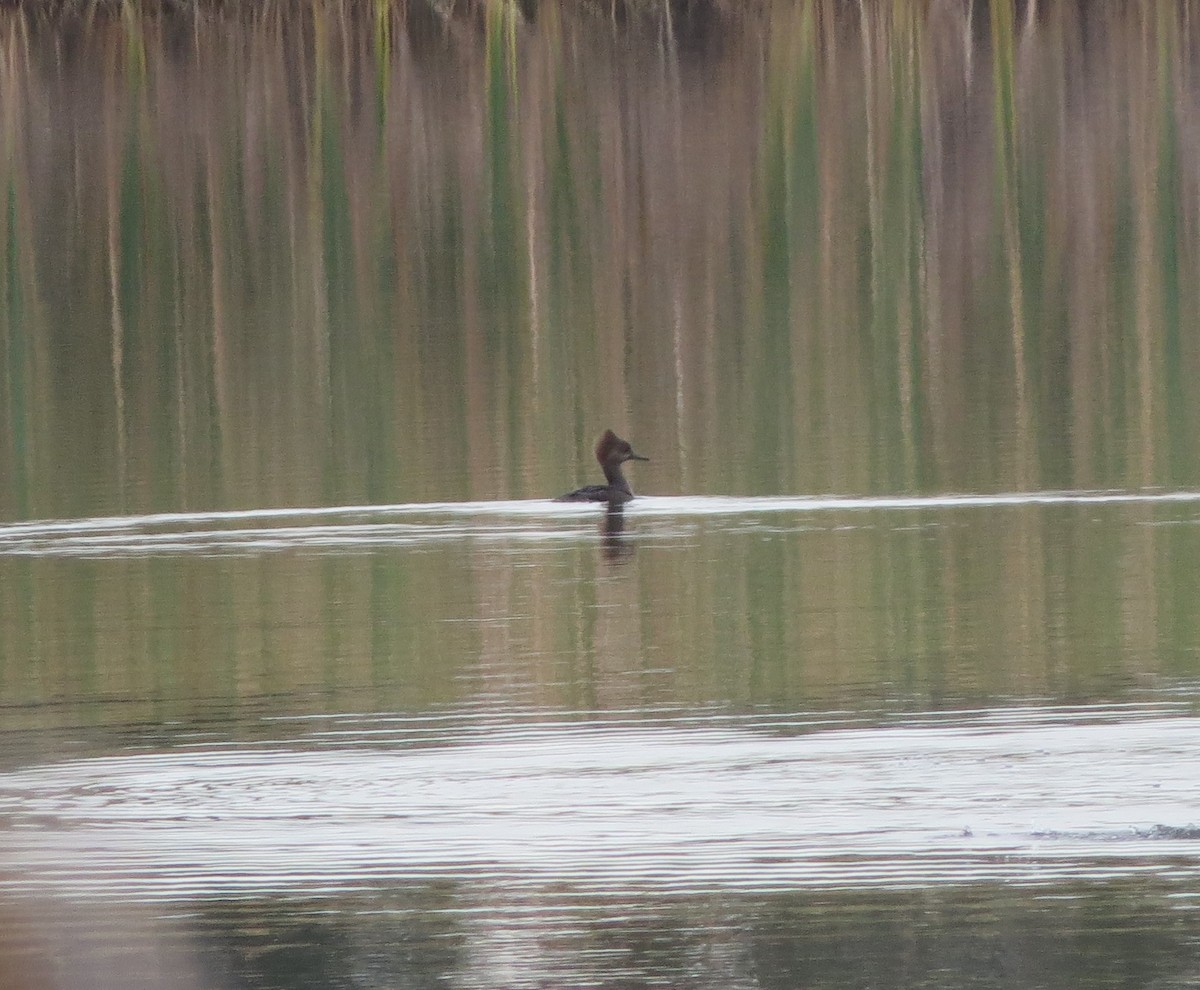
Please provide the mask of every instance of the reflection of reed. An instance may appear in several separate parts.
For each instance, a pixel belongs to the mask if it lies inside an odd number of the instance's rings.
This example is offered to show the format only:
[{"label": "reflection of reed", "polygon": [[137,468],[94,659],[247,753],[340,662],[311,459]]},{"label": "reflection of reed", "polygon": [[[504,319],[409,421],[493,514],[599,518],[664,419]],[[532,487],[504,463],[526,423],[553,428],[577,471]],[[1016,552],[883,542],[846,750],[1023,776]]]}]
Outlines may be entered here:
[{"label": "reflection of reed", "polygon": [[[505,5],[491,5],[486,20],[427,23],[381,5],[284,16],[278,7],[239,27],[251,57],[235,58],[216,24],[201,24],[183,41],[146,29],[128,50],[117,45],[132,27],[100,21],[91,30],[114,58],[144,61],[146,75],[118,71],[96,91],[86,60],[67,65],[66,86],[48,94],[66,114],[85,85],[104,110],[105,161],[122,170],[105,222],[111,362],[124,404],[108,471],[154,461],[127,432],[134,408],[153,421],[174,403],[145,385],[157,379],[156,296],[169,291],[184,299],[181,346],[210,337],[216,363],[206,372],[183,360],[185,380],[212,383],[184,401],[195,466],[225,464],[213,485],[271,489],[280,473],[300,479],[310,502],[385,476],[407,496],[535,492],[608,406],[659,426],[679,453],[679,476],[730,491],[759,475],[769,489],[900,490],[922,485],[983,488],[1043,484],[1043,435],[1059,417],[1046,369],[1058,336],[1071,342],[1072,435],[1094,448],[1122,427],[1088,415],[1079,393],[1139,395],[1141,482],[1189,464],[1153,457],[1166,423],[1153,417],[1163,315],[1184,305],[1172,276],[1191,228],[1169,225],[1161,195],[1135,200],[1138,309],[1150,322],[1135,366],[1124,360],[1117,299],[1079,287],[1107,272],[1082,270],[1058,284],[1039,280],[1036,266],[1099,243],[1121,250],[1110,209],[1071,213],[1046,171],[1069,161],[1091,171],[1099,148],[1045,152],[1049,142],[1083,139],[1028,103],[1035,92],[1067,105],[1043,67],[1054,43],[1068,59],[1081,45],[1069,4],[1014,20],[1011,4],[993,5],[986,33],[972,28],[972,5],[930,15],[865,3],[853,13],[835,3],[772,8],[773,30],[731,14],[719,39],[670,24],[672,43],[639,47],[561,11],[528,24]],[[386,463],[398,414],[467,442],[469,473],[448,480],[436,450],[412,451],[419,473]],[[1017,422],[1022,474],[1010,476],[1003,450],[981,464],[959,423]],[[1154,135],[1122,144],[1114,134],[1110,155],[1129,148],[1131,178],[1184,171],[1191,144],[1160,160]],[[1139,19],[1105,14],[1099,40],[1154,72],[1160,48],[1135,50]],[[1056,456],[1053,483],[1120,481],[1102,459]],[[77,196],[57,206],[87,242],[101,230],[84,175]],[[1186,93],[1156,83],[1132,89],[1143,128]],[[1097,100],[1088,129],[1119,127],[1120,116],[1094,80],[1070,104]],[[742,423],[742,459],[714,458],[703,438]],[[44,28],[7,14],[7,45],[32,34],[35,51],[49,42]],[[157,200],[137,226],[113,226],[132,196]],[[34,105],[10,111],[14,141],[32,140]],[[1003,312],[1012,368],[990,358]],[[147,267],[128,269],[130,240],[145,236]],[[98,290],[87,271],[59,272],[87,295]],[[67,395],[57,417],[81,416],[87,397]],[[200,197],[186,149],[204,148]],[[1034,333],[1033,317],[1058,312],[1063,326]],[[880,442],[877,459],[834,456]],[[758,50],[769,54],[767,76],[747,71]],[[75,130],[76,154],[88,158],[90,133]],[[136,77],[149,96],[120,90]],[[1178,389],[1181,418],[1197,420]],[[1148,27],[1171,34],[1166,13]],[[1116,203],[1120,187],[1092,188]],[[993,141],[975,123],[991,116]],[[1155,188],[1197,192],[1172,180]]]},{"label": "reflection of reed", "polygon": [[[545,5],[532,21],[510,5],[351,4],[265,8],[188,21],[96,17],[72,40],[26,10],[0,12],[5,236],[0,249],[0,389],[0,514],[26,518],[174,506],[273,505],[545,495],[601,422],[623,421],[660,451],[652,490],[730,492],[969,490],[1196,484],[1200,402],[1184,385],[1200,371],[1200,351],[1185,333],[1200,305],[1183,274],[1200,251],[1200,139],[1192,110],[1195,34],[1172,6],[990,3],[916,6],[818,1],[717,7],[709,20],[595,17],[575,5]],[[850,597],[871,586],[879,611],[915,609],[919,592],[971,581],[974,564],[944,544],[932,557],[913,547],[868,562],[850,550],[756,562],[759,584],[785,588],[774,609],[834,586]],[[1047,537],[1034,527],[997,534],[1006,563],[995,612],[1035,631],[1053,610]],[[708,615],[758,606],[729,573],[706,582],[641,554],[637,562]],[[404,640],[389,622],[390,587],[424,584],[401,567],[376,589],[378,643]],[[268,590],[241,574],[223,606],[268,625],[248,602],[272,601]],[[540,589],[547,650],[561,634],[553,590]],[[822,640],[853,654],[871,634],[839,625]],[[1162,588],[1164,561],[1142,548],[1138,581]],[[938,634],[917,622],[887,634],[921,649]],[[745,644],[751,634],[735,623],[706,631]],[[145,650],[108,631],[103,649]],[[263,644],[235,643],[228,652],[244,659]],[[786,645],[801,631],[757,631]],[[1131,638],[1150,643],[1156,618]]]},{"label": "reflection of reed", "polygon": [[1028,271],[1022,257],[1020,240],[1022,223],[1020,200],[1018,129],[1016,95],[1017,75],[1012,0],[1003,0],[991,6],[993,36],[996,40],[993,62],[993,80],[997,186],[1000,212],[1000,227],[1008,292],[1006,312],[1010,321],[1010,344],[1014,376],[1016,461],[1016,483],[1021,491],[1039,487],[1036,469],[1032,417],[1030,405],[1029,358],[1026,351],[1026,322],[1023,283]]},{"label": "reflection of reed", "polygon": [[46,418],[37,410],[43,397],[33,386],[44,379],[47,362],[43,350],[47,344],[44,335],[26,333],[25,326],[42,327],[45,319],[34,256],[36,225],[31,209],[32,193],[28,183],[34,178],[21,159],[21,130],[24,118],[19,108],[28,100],[22,89],[32,81],[29,42],[25,31],[15,31],[3,38],[0,50],[0,91],[7,95],[0,103],[0,170],[7,193],[7,208],[0,229],[0,264],[7,277],[0,281],[0,359],[4,363],[0,380],[0,424],[3,440],[0,444],[0,476],[7,480],[14,513],[27,518],[31,510],[31,481],[38,476],[32,459],[39,443],[35,430]]}]

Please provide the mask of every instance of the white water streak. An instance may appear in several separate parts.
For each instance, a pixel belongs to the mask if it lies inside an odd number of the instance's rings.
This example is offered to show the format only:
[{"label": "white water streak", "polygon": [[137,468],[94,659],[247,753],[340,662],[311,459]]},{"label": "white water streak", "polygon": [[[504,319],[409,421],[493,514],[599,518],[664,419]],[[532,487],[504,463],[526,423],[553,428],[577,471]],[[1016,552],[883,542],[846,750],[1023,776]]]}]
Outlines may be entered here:
[{"label": "white water streak", "polygon": [[[243,510],[31,521],[0,526],[0,556],[55,556],[98,557],[194,554],[249,554],[294,550],[355,552],[379,548],[469,540],[532,544],[597,538],[593,520],[603,506],[538,500]],[[1060,506],[1179,506],[1200,503],[1200,491],[1151,491],[1129,492],[1066,491],[897,497],[639,497],[624,510],[627,519],[702,518],[842,512],[926,511]]]},{"label": "white water streak", "polygon": [[1067,723],[1018,711],[1011,720],[982,715],[953,724],[844,729],[785,735],[738,727],[551,723],[489,733],[475,741],[430,746],[428,739],[349,745],[342,728],[328,739],[316,732],[307,748],[204,748],[69,762],[0,775],[0,812],[10,823],[3,844],[8,873],[27,886],[139,897],[167,897],[336,886],[370,886],[433,876],[485,884],[622,888],[661,892],[923,885],[985,881],[1048,884],[1069,877],[1107,877],[1149,872],[1196,882],[1200,872],[1200,718],[1112,716]]}]

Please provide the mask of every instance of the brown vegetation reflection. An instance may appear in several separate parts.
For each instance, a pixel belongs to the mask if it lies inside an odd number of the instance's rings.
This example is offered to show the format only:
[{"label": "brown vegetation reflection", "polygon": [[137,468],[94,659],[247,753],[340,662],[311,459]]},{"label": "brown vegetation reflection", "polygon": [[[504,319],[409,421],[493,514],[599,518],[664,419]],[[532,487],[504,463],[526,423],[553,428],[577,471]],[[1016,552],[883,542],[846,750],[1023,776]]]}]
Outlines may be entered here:
[{"label": "brown vegetation reflection", "polygon": [[448,17],[431,4],[202,5],[199,13],[48,20],[23,7],[1,15],[5,208],[2,396],[4,514],[21,517],[169,508],[532,496],[562,489],[564,466],[583,473],[596,424],[612,423],[666,453],[648,490],[733,493],[926,491],[1195,483],[1197,405],[1185,383],[1194,378],[1198,189],[1194,23],[1188,5],[780,3],[667,18],[629,13],[614,22],[587,4],[478,5]]},{"label": "brown vegetation reflection", "polygon": [[[594,436],[607,424],[657,452],[638,489],[659,494],[892,493],[1200,484],[1197,320],[1200,193],[1197,20],[1192,4],[767,2],[748,5],[343,3],[224,4],[53,18],[29,4],[0,9],[0,174],[5,192],[0,270],[0,515],[12,519],[145,511],[550,496],[590,478]],[[961,656],[986,623],[1041,686],[1047,623],[1102,621],[1138,655],[1153,653],[1165,621],[1153,604],[1162,584],[1190,588],[1147,527],[1117,536],[1109,554],[1027,520],[997,529],[987,565],[955,543],[824,547],[824,559],[785,541],[744,550],[743,566],[688,572],[638,553],[645,585],[619,585],[590,558],[562,565],[597,584],[525,586],[530,576],[487,557],[439,561],[460,597],[437,602],[407,564],[330,564],[280,604],[247,572],[203,591],[231,638],[217,641],[238,681],[270,693],[272,671],[248,658],[286,654],[281,643],[249,642],[268,625],[311,661],[311,681],[337,680],[333,657],[360,657],[369,682],[372,659],[399,648],[417,665],[424,639],[499,663],[548,650],[584,665],[668,646],[673,656],[818,657]],[[57,565],[31,565],[5,594],[10,649],[52,654],[40,631],[59,608],[88,656],[112,636],[114,655],[159,656],[137,621],[97,627],[101,599],[117,614],[171,617],[180,656],[215,647],[182,619],[198,598],[188,566],[163,579],[149,561],[123,587],[74,570],[66,594],[38,594]],[[686,592],[709,626],[681,613],[620,626],[621,653],[606,651],[585,619],[607,595],[648,616],[658,595]],[[1113,583],[1087,605],[1062,590],[1080,553]],[[964,570],[996,567],[989,610],[958,596]],[[349,633],[310,604],[338,600],[369,612]],[[770,694],[770,669],[745,671],[739,691]],[[458,690],[453,669],[421,682],[437,698]],[[445,631],[462,613],[480,617],[483,634]],[[858,608],[880,619],[866,630],[844,620]]]}]

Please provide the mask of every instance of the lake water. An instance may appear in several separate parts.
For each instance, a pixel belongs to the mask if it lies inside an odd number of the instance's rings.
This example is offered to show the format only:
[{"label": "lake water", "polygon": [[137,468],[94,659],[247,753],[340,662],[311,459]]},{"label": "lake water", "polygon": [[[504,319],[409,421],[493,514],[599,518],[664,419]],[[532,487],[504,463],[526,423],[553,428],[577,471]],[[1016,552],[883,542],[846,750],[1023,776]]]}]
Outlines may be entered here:
[{"label": "lake water", "polygon": [[[1185,5],[768,3],[756,5],[345,3],[82,19],[0,10],[0,172],[6,179],[0,331],[0,986],[18,988],[693,987],[1183,987],[1200,979],[1200,402],[1200,202],[1195,63],[1200,37]],[[548,500],[599,475],[590,448],[610,426],[652,459],[628,466],[638,497],[621,512]]]}]

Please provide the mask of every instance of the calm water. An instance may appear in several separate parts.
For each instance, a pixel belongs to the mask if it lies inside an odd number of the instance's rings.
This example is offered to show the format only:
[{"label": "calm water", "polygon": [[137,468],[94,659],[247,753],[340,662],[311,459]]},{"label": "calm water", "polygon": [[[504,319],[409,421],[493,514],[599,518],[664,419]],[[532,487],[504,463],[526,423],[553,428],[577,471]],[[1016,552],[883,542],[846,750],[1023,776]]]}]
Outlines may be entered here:
[{"label": "calm water", "polygon": [[[1200,481],[1200,225],[1196,19],[1189,5],[765,3],[753,9],[557,5],[345,3],[77,21],[0,11],[0,172],[6,183],[0,290],[0,987],[28,988],[695,987],[1184,987],[1200,980]],[[641,496],[620,514],[546,499],[598,475],[589,448],[609,426],[653,459],[629,471]]]}]

